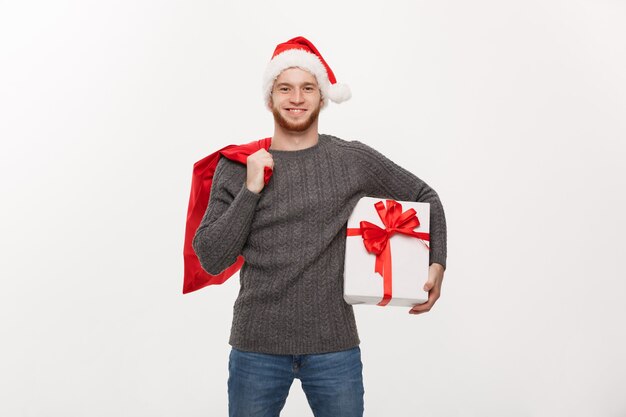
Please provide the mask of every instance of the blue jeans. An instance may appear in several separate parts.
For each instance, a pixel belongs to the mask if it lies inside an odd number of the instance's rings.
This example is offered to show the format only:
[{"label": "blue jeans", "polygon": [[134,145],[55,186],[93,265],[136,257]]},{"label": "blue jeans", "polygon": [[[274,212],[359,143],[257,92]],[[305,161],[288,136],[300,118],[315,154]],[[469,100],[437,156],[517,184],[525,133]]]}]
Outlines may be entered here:
[{"label": "blue jeans", "polygon": [[315,417],[363,417],[363,401],[364,391],[362,377],[361,351],[358,346],[348,350],[319,354],[291,355],[280,355],[246,352],[232,348],[229,360],[229,376],[228,381],[229,417],[278,417],[285,403],[293,378],[300,378],[303,390]]}]

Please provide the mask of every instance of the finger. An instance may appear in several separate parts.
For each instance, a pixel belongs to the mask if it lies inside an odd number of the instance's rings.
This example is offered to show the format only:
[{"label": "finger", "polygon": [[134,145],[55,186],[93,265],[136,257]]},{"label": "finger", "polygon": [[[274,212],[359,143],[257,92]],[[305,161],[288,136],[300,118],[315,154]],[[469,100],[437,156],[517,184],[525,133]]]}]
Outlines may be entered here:
[{"label": "finger", "polygon": [[428,292],[434,287],[436,280],[434,275],[430,275],[427,281],[424,285],[423,289]]},{"label": "finger", "polygon": [[415,306],[408,312],[411,314],[420,314],[428,312],[433,308],[434,302],[432,303],[425,303],[421,305]]},{"label": "finger", "polygon": [[428,301],[422,304],[417,305],[412,308],[409,312],[411,314],[419,314],[424,313],[430,311],[440,296],[440,291],[431,291],[429,294]]},{"label": "finger", "polygon": [[423,303],[425,304],[418,305],[413,307],[409,312],[409,314],[421,314],[430,311],[431,307],[428,303]]},{"label": "finger", "polygon": [[429,299],[424,303],[413,306],[412,310],[417,311],[427,311],[431,308],[434,301],[430,299],[430,296]]}]

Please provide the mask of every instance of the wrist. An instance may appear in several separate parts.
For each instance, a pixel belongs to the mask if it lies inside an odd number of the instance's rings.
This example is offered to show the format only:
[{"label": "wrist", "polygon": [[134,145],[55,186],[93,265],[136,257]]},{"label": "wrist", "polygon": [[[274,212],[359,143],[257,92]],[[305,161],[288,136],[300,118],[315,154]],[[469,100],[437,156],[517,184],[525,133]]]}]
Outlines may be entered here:
[{"label": "wrist", "polygon": [[445,272],[445,268],[442,264],[435,262],[434,262],[430,264],[430,267],[432,267],[436,269],[438,269],[443,272],[444,270]]},{"label": "wrist", "polygon": [[252,186],[247,183],[245,185],[247,189],[251,192],[256,193],[254,194],[259,194],[261,192],[262,188]]}]

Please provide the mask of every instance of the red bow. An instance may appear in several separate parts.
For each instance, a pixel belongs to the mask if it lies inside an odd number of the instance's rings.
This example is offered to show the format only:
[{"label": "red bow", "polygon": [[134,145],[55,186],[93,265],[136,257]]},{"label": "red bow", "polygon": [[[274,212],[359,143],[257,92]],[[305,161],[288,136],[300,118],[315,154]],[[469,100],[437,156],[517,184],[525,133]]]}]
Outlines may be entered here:
[{"label": "red bow", "polygon": [[417,232],[413,230],[420,225],[419,219],[416,215],[416,211],[412,208],[403,213],[401,204],[393,200],[386,200],[387,206],[381,201],[375,203],[375,207],[379,216],[385,227],[384,229],[372,223],[365,221],[360,221],[360,228],[347,228],[347,236],[362,235],[364,245],[367,251],[376,255],[375,272],[383,277],[384,294],[382,299],[377,305],[384,306],[388,304],[392,297],[392,260],[389,240],[394,233],[400,233],[417,238],[425,245],[427,249],[430,249],[424,241],[429,241],[429,233]]}]

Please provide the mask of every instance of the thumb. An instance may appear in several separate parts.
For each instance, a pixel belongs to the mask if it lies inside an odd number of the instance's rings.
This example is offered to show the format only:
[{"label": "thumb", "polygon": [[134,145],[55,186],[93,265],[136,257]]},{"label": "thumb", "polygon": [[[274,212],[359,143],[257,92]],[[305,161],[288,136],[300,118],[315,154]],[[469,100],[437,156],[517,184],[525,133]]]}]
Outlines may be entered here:
[{"label": "thumb", "polygon": [[430,276],[429,277],[427,281],[424,285],[423,289],[428,292],[429,291],[433,288],[435,282],[434,281],[434,277]]}]

